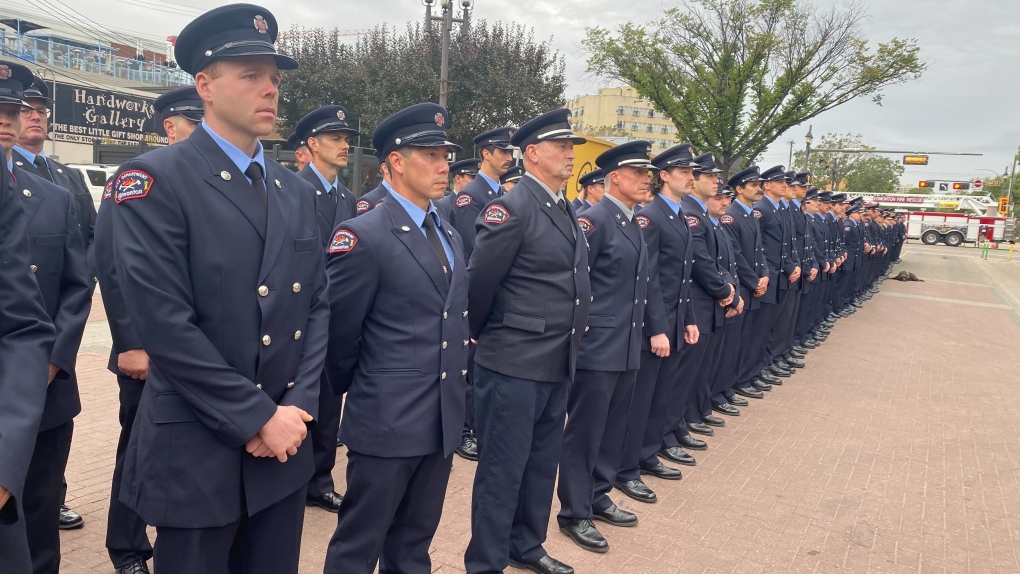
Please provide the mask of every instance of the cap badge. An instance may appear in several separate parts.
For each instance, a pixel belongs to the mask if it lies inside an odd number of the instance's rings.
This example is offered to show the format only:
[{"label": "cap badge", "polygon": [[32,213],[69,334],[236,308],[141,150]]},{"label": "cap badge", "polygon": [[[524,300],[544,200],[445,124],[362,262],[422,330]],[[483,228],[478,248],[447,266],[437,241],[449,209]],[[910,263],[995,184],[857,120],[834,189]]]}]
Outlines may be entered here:
[{"label": "cap badge", "polygon": [[345,114],[343,110],[338,110],[337,113],[338,120],[345,121]]},{"label": "cap badge", "polygon": [[445,118],[442,113],[437,112],[435,116],[435,122],[437,126],[442,127],[445,125]]},{"label": "cap badge", "polygon": [[10,78],[12,74],[11,69],[6,65],[0,65],[0,80],[6,80]]},{"label": "cap badge", "polygon": [[268,24],[264,17],[260,15],[256,15],[254,19],[254,26],[257,31],[261,34],[266,34],[268,29]]}]

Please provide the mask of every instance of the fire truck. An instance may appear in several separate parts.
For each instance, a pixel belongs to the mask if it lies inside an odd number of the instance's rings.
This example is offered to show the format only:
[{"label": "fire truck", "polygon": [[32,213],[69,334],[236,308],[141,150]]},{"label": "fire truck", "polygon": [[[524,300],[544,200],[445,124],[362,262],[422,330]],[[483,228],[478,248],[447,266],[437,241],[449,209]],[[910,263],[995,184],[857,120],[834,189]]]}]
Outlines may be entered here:
[{"label": "fire truck", "polygon": [[[995,249],[999,243],[1015,240],[1016,219],[991,215],[996,212],[997,202],[989,196],[930,194],[857,194],[848,192],[848,196],[862,196],[866,202],[874,202],[887,207],[895,207],[900,214],[907,213],[907,238],[917,240],[928,245],[943,244],[956,247],[966,244],[979,244],[987,240]],[[966,213],[937,213],[923,210],[938,208],[958,209]]]}]

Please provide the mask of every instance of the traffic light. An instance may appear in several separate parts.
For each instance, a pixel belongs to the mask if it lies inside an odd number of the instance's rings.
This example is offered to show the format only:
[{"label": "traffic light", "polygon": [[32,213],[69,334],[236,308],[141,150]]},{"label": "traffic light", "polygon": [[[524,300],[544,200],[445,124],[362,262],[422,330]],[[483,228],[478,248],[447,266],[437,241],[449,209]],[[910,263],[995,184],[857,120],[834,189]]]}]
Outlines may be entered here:
[{"label": "traffic light", "polygon": [[1009,196],[999,198],[998,213],[1004,216],[1008,214]]},{"label": "traffic light", "polygon": [[952,186],[953,190],[968,190],[970,187],[970,183],[968,182],[954,182]]},{"label": "traffic light", "polygon": [[920,181],[918,184],[918,188],[929,188],[933,187],[933,181]]}]

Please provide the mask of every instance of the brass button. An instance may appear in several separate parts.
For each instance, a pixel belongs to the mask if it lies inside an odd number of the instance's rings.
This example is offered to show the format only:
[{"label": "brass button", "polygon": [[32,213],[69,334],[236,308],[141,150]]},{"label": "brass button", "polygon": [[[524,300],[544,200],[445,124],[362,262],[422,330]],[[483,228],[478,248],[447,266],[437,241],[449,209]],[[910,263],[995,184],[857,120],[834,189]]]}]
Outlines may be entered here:
[{"label": "brass button", "polygon": [[34,265],[30,265],[30,270],[34,273],[38,271],[38,267],[37,266],[33,264]]},{"label": "brass button", "polygon": [[586,332],[588,332],[589,331],[589,327],[587,325],[584,330]]},{"label": "brass button", "polygon": [[468,316],[468,312],[466,309],[462,314],[463,317],[467,317]]},{"label": "brass button", "polygon": [[444,350],[446,349],[448,345],[446,341],[444,341],[441,346]]},{"label": "brass button", "polygon": [[292,381],[287,384],[287,389],[292,388],[295,386],[295,382]]},{"label": "brass button", "polygon": [[447,377],[447,373],[445,372],[444,371],[441,375],[441,380],[445,380]]},{"label": "brass button", "polygon": [[263,346],[267,346],[271,344],[271,337],[268,335],[264,335],[262,339]]},{"label": "brass button", "polygon": [[469,344],[469,340],[464,340],[463,342],[463,346],[467,347]]},{"label": "brass button", "polygon": [[448,317],[448,314],[449,313],[445,312],[443,314],[443,318],[445,321]]},{"label": "brass button", "polygon": [[269,290],[267,286],[263,285],[258,287],[258,294],[263,297],[267,296],[269,292]]},{"label": "brass button", "polygon": [[578,299],[575,300],[575,305],[579,306],[580,302],[580,300]]},{"label": "brass button", "polygon": [[262,389],[262,385],[260,384],[256,384],[256,388],[258,389]]},{"label": "brass button", "polygon": [[26,189],[24,190],[23,191],[23,195],[30,198],[32,196],[32,192],[30,190]]},{"label": "brass button", "polygon": [[294,339],[296,340],[300,340],[302,335],[302,332],[299,330],[294,333]]},{"label": "brass button", "polygon": [[465,369],[461,371],[461,375],[464,376],[466,376],[468,371]]},{"label": "brass button", "polygon": [[571,332],[572,335],[576,334],[575,333],[575,329],[572,329]]},{"label": "brass button", "polygon": [[294,293],[296,293],[300,292],[301,288],[301,284],[296,282],[292,285],[292,289]]},{"label": "brass button", "polygon": [[220,177],[225,181],[230,181],[231,177],[231,174],[227,171],[225,170],[220,172]]}]

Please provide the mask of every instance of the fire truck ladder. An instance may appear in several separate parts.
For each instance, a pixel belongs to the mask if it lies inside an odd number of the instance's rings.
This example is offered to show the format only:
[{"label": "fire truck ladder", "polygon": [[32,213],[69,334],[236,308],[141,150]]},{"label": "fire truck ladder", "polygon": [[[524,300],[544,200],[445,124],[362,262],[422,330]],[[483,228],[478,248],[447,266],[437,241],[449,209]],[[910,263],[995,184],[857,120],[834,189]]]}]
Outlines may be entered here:
[{"label": "fire truck ladder", "polygon": [[996,201],[989,195],[980,196],[968,195],[926,194],[867,194],[847,192],[848,197],[863,197],[866,203],[876,202],[884,206],[902,208],[921,208],[925,209],[948,208],[958,209],[965,212],[971,212],[975,215],[986,215],[988,207],[997,205]]}]

